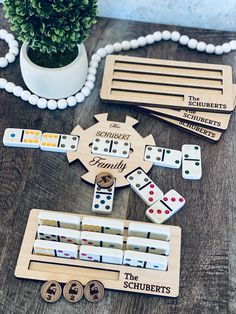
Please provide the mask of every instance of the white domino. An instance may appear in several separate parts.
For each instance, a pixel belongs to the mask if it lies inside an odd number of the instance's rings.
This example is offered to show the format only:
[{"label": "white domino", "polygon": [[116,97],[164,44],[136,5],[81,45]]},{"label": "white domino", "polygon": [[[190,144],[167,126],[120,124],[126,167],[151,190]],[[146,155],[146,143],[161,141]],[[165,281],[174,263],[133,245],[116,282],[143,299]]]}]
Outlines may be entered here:
[{"label": "white domino", "polygon": [[33,148],[39,148],[40,146],[40,142],[42,134],[43,133],[39,130],[21,129],[7,128],[4,133],[3,140],[3,144],[6,146],[16,147]]},{"label": "white domino", "polygon": [[55,212],[49,212],[43,211],[39,213],[38,217],[38,221],[39,225],[43,225],[55,227],[59,227],[63,228],[70,229],[80,230],[80,217],[76,215],[72,215],[53,213]]},{"label": "white domino", "polygon": [[65,243],[51,241],[39,240],[35,240],[34,245],[34,254],[41,255],[51,256],[67,258],[73,259],[77,259],[78,257],[78,245]]},{"label": "white domino", "polygon": [[96,184],[95,185],[94,195],[92,207],[92,211],[95,213],[106,214],[110,214],[112,211],[113,203],[115,188],[115,181],[114,179],[114,184],[110,187],[105,189],[100,187]]},{"label": "white domino", "polygon": [[136,251],[162,255],[169,255],[170,247],[168,242],[166,241],[162,241],[158,240],[141,238],[137,237],[128,237],[127,240],[126,249]]},{"label": "white domino", "polygon": [[130,143],[126,141],[116,140],[111,140],[103,138],[96,138],[93,140],[92,149],[92,153],[95,154],[106,155],[116,157],[124,158],[128,158],[129,157],[130,149]]},{"label": "white domino", "polygon": [[40,225],[38,228],[38,239],[42,240],[53,241],[68,243],[79,244],[80,242],[80,231],[76,230],[53,227]]},{"label": "white domino", "polygon": [[113,248],[118,249],[122,249],[123,247],[123,236],[111,234],[101,233],[94,232],[82,231],[81,234],[81,245],[89,245],[103,247]]},{"label": "white domino", "polygon": [[181,166],[182,153],[181,151],[164,148],[153,146],[146,146],[144,158],[145,161],[149,161],[153,163],[154,165],[177,169]]},{"label": "white domino", "polygon": [[88,231],[106,233],[112,234],[123,235],[124,231],[124,223],[123,221],[115,220],[107,218],[89,217],[84,217],[82,221],[82,230],[84,231]]},{"label": "white domino", "polygon": [[124,253],[123,263],[124,265],[138,267],[143,268],[154,269],[164,271],[167,269],[168,262],[168,258],[166,256],[162,256],[155,254],[146,253],[127,250],[125,250]]},{"label": "white domino", "polygon": [[150,206],[163,196],[163,193],[157,186],[147,175],[142,169],[138,169],[128,175],[127,177],[127,181],[129,182],[131,187],[139,196],[146,204]]},{"label": "white domino", "polygon": [[60,152],[65,153],[68,151],[76,151],[78,146],[79,141],[79,137],[74,135],[59,134],[53,133],[43,133],[40,145],[40,149],[45,151]]},{"label": "white domino", "polygon": [[159,240],[169,241],[170,239],[170,230],[168,227],[162,226],[158,226],[154,224],[143,223],[135,222],[131,222],[130,224],[129,222],[128,232],[128,236],[132,236],[137,237],[147,238]]},{"label": "white domino", "polygon": [[81,260],[82,260],[105,263],[118,264],[122,264],[123,258],[123,251],[121,250],[109,248],[105,248],[92,246],[82,245],[80,248],[80,253],[79,255]]},{"label": "white domino", "polygon": [[201,150],[200,146],[196,145],[188,145],[186,144],[182,146],[182,177],[185,179],[195,180],[199,180],[200,179],[202,175],[201,154]]},{"label": "white domino", "polygon": [[185,199],[178,192],[174,190],[169,190],[163,197],[150,207],[146,210],[146,216],[152,221],[156,223],[160,224],[164,222],[179,211],[185,204]]}]

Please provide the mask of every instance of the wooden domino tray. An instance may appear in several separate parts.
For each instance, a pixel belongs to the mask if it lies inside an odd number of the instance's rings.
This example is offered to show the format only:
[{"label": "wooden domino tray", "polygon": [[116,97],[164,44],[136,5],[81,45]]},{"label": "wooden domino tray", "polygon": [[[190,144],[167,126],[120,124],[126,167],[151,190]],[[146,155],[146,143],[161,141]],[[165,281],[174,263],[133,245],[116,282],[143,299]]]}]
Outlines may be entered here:
[{"label": "wooden domino tray", "polygon": [[[138,268],[129,266],[91,262],[54,257],[44,256],[32,254],[34,241],[37,235],[38,219],[38,214],[44,210],[38,209],[32,209],[29,216],[23,240],[18,259],[15,271],[15,277],[45,281],[50,280],[57,280],[58,282],[65,283],[71,280],[78,280],[84,285],[92,279],[96,279],[102,282],[105,288],[124,291],[172,297],[177,297],[179,294],[180,254],[181,244],[181,228],[174,226],[167,226],[170,230],[170,253],[168,257],[168,267],[167,271],[162,271]],[[127,236],[127,227],[131,221],[125,220],[125,229],[124,240]],[[89,216],[77,214],[81,218]],[[143,223],[151,225],[151,223]]]}]

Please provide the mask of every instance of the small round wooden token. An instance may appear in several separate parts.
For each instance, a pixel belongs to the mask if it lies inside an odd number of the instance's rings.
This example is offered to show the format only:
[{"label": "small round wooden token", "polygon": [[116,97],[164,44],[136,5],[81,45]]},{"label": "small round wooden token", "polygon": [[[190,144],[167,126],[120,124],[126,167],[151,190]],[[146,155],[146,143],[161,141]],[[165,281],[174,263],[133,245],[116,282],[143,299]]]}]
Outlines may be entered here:
[{"label": "small round wooden token", "polygon": [[47,302],[51,303],[55,302],[61,297],[62,291],[61,285],[56,281],[48,281],[44,283],[41,289],[41,295],[43,299]]},{"label": "small round wooden token", "polygon": [[95,181],[97,185],[101,188],[108,188],[112,186],[114,182],[114,178],[113,175],[107,172],[101,172],[103,173],[99,173],[96,177]]},{"label": "small round wooden token", "polygon": [[84,288],[84,295],[87,300],[93,303],[101,301],[103,299],[105,292],[104,287],[102,283],[96,280],[92,280],[87,283]]},{"label": "small round wooden token", "polygon": [[63,289],[63,294],[65,298],[68,302],[72,302],[73,303],[77,302],[82,298],[83,294],[83,288],[82,284],[78,281],[74,280],[72,280],[67,283],[66,284]]}]

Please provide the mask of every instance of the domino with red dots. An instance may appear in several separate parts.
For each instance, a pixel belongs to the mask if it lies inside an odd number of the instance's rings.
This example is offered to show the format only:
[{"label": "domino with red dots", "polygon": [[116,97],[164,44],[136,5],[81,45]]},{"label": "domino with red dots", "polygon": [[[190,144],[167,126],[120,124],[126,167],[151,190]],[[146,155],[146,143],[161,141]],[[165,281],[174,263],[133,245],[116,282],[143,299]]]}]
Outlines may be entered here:
[{"label": "domino with red dots", "polygon": [[42,138],[40,144],[40,149],[46,151],[58,152],[65,153],[68,151],[76,151],[78,146],[79,138],[78,136],[72,135],[61,134],[53,133],[43,133]]},{"label": "domino with red dots", "polygon": [[95,246],[82,245],[80,248],[80,259],[89,261],[105,263],[118,264],[122,264],[123,258],[123,250],[110,248],[95,247]]},{"label": "domino with red dots", "polygon": [[148,176],[141,168],[140,168],[130,173],[126,178],[128,182],[129,182],[131,187],[139,196],[146,204],[150,206],[163,196],[163,193],[157,186]]},{"label": "domino with red dots", "polygon": [[43,240],[54,241],[59,242],[70,243],[79,244],[80,242],[80,231],[76,230],[60,228],[56,227],[46,226],[40,225],[38,228],[38,239]]},{"label": "domino with red dots", "polygon": [[34,249],[33,254],[49,256],[60,257],[64,258],[77,259],[78,257],[78,245],[51,241],[41,240],[36,239],[34,243]]},{"label": "domino with red dots", "polygon": [[170,190],[159,200],[146,210],[146,216],[152,221],[159,224],[163,223],[180,210],[185,204],[185,199],[178,192],[174,190]]},{"label": "domino with red dots", "polygon": [[110,234],[94,232],[82,231],[81,234],[81,245],[89,245],[103,247],[113,248],[118,249],[122,249],[123,247],[123,236]]},{"label": "domino with red dots", "polygon": [[7,128],[4,133],[3,140],[4,147],[5,146],[15,147],[34,148],[39,148],[40,146],[40,142],[42,134],[43,133],[39,130],[23,129]]}]

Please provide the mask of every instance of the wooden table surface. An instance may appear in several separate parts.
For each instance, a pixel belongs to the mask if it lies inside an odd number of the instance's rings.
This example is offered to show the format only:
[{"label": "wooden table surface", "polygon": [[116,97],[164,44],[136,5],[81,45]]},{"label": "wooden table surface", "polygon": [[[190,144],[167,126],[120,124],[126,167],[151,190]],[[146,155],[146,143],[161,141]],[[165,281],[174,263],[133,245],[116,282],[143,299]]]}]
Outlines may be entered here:
[{"label": "wooden table surface", "polygon": [[[124,106],[104,104],[99,100],[99,91],[103,73],[104,61],[99,68],[95,89],[83,104],[63,111],[40,110],[3,91],[0,91],[0,134],[1,138],[0,153],[0,313],[95,313],[99,314],[118,313],[225,313],[236,311],[236,258],[235,195],[233,191],[236,185],[235,167],[236,139],[235,114],[233,114],[229,127],[218,144],[213,144],[165,124],[145,114]],[[143,137],[152,132],[158,145],[178,149],[186,142],[201,145],[203,158],[203,179],[195,182],[182,179],[180,171],[152,167],[149,175],[166,191],[171,188],[176,189],[186,197],[187,203],[183,210],[169,220],[168,224],[176,225],[182,228],[182,246],[180,288],[180,296],[176,299],[112,291],[107,291],[104,300],[97,304],[91,304],[84,299],[75,305],[67,303],[63,298],[55,304],[47,304],[40,297],[41,282],[14,278],[14,271],[29,212],[33,208],[37,208],[90,214],[94,188],[81,181],[80,176],[86,172],[79,161],[69,165],[65,154],[44,152],[36,149],[7,148],[2,145],[2,136],[6,127],[41,129],[43,131],[69,133],[78,123],[85,129],[94,123],[93,115],[107,111],[111,120],[124,121],[127,114],[139,120],[138,131]],[[98,48],[110,43],[134,38],[164,29],[177,30],[199,40],[219,44],[236,38],[236,33],[203,30],[100,18],[93,28],[91,36],[85,43],[89,57]],[[133,56],[233,65],[235,77],[236,52],[221,56],[209,55],[190,50],[176,43],[162,42],[158,44],[124,53]],[[145,221],[145,205],[129,187],[116,192],[112,217]],[[0,75],[17,84],[23,85],[18,58],[15,63],[0,71]],[[0,42],[1,57],[7,50],[6,43]],[[1,12],[1,26],[10,29]]]}]

